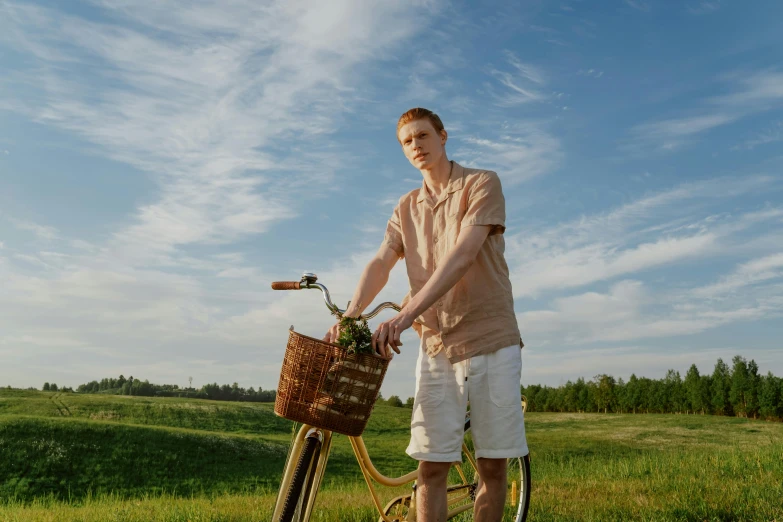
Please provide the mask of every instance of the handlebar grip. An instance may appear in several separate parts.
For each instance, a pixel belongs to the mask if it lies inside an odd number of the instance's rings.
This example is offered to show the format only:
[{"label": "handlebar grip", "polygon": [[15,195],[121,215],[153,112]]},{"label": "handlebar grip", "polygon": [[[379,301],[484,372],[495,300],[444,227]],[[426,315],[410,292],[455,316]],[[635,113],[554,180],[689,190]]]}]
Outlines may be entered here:
[{"label": "handlebar grip", "polygon": [[274,290],[300,290],[300,281],[285,281],[283,282],[273,282],[270,287]]}]

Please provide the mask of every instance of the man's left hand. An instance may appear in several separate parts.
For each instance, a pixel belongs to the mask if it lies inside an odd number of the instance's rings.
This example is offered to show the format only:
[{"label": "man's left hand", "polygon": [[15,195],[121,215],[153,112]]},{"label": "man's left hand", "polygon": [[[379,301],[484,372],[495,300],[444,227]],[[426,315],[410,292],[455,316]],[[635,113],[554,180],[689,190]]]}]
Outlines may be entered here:
[{"label": "man's left hand", "polygon": [[400,339],[401,334],[413,325],[413,318],[409,318],[403,310],[391,319],[380,324],[376,330],[372,337],[372,345],[377,353],[382,356],[388,358],[393,358],[392,349],[397,353],[401,353],[398,347],[403,345]]}]

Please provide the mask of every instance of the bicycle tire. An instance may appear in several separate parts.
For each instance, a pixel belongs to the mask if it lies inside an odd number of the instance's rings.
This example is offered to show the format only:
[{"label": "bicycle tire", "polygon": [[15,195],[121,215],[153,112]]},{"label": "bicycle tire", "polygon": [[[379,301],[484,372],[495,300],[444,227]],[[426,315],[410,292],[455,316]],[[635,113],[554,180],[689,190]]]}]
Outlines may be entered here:
[{"label": "bicycle tire", "polygon": [[[306,497],[309,496],[314,476],[315,467],[321,444],[321,441],[316,437],[309,437],[304,440],[304,445],[295,469],[290,485],[286,494],[279,522],[293,522],[298,508],[303,510],[301,503],[306,501]],[[304,489],[306,495],[301,495]]]},{"label": "bicycle tire", "polygon": [[[531,477],[530,458],[529,454],[522,457],[512,458],[507,459],[507,502],[511,498],[514,487],[513,483],[517,482],[516,491],[517,499],[513,506],[513,515],[512,522],[525,522],[527,519],[530,501],[531,487]],[[465,434],[467,435],[470,429],[470,418],[465,422]]]}]

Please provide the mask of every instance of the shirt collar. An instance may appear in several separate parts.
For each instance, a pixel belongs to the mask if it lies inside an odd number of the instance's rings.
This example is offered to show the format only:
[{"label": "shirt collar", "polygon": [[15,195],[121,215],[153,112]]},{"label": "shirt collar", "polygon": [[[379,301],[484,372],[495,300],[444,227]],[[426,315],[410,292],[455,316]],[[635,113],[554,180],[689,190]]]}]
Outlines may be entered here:
[{"label": "shirt collar", "polygon": [[[463,188],[464,172],[463,167],[453,160],[451,162],[452,165],[448,184],[446,188],[446,194],[450,194]],[[424,180],[417,199],[417,203],[421,203],[425,201],[429,198],[426,184]]]}]

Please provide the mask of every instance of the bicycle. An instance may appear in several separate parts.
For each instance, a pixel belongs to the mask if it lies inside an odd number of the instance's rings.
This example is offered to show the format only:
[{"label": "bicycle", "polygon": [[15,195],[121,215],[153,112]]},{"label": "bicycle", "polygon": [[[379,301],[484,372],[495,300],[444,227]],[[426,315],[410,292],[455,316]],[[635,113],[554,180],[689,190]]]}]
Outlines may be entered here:
[{"label": "bicycle", "polygon": [[[324,475],[332,443],[333,430],[304,423],[294,438],[285,467],[272,518],[273,522],[308,522]],[[375,468],[360,433],[368,419],[363,419],[363,423],[355,436],[348,436],[351,446],[370,493],[374,505],[380,515],[379,522],[414,522],[416,518],[416,482],[418,470],[399,477],[386,477]],[[465,419],[465,438],[462,448],[462,462],[454,464],[449,474],[448,497],[448,520],[473,509],[479,479],[476,462],[473,455],[470,428],[470,410]],[[529,506],[531,481],[530,454],[523,457],[508,459],[507,506],[510,502],[514,522],[526,521]],[[339,318],[345,312],[332,303],[328,289],[318,281],[315,274],[305,272],[300,281],[271,283],[274,290],[290,290],[313,289],[321,291],[327,308]],[[372,482],[388,487],[396,487],[412,484],[410,493],[397,496],[383,505]],[[394,303],[385,302],[359,318],[370,319],[389,308],[400,312],[400,307]],[[297,334],[291,325],[290,334],[329,346],[329,343]],[[278,399],[285,384],[281,371],[281,382],[278,391]],[[379,390],[374,390],[367,417]],[[524,397],[521,406],[526,410],[526,401]],[[276,400],[275,413],[280,415]],[[295,421],[299,419],[281,415]]]}]

